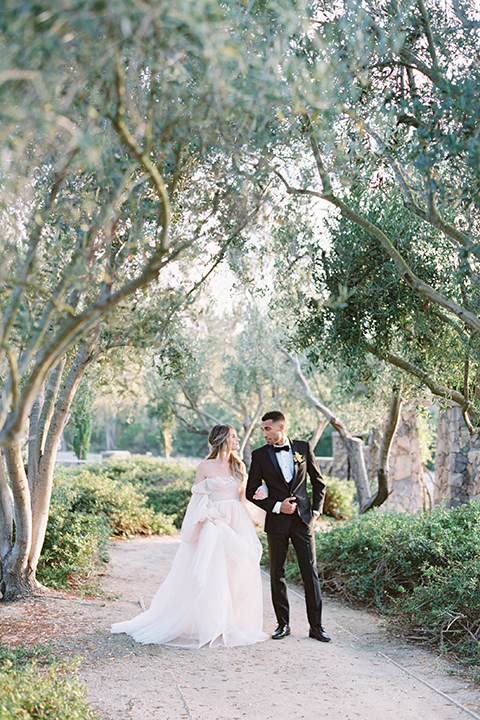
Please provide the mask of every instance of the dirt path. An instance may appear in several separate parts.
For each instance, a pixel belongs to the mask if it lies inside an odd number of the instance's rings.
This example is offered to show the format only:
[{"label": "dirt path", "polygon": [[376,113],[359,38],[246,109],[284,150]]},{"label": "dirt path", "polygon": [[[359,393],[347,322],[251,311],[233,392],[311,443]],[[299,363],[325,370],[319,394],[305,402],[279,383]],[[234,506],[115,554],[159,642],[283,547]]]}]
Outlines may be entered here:
[{"label": "dirt path", "polygon": [[[15,639],[15,628],[22,627],[23,642],[44,641],[51,637],[57,652],[82,656],[79,674],[89,688],[91,698],[103,720],[285,720],[321,718],[327,720],[444,720],[480,718],[480,690],[467,681],[457,668],[443,659],[385,635],[379,620],[366,613],[352,610],[332,600],[326,599],[324,625],[334,641],[327,645],[309,639],[303,597],[294,589],[290,592],[292,636],[282,641],[270,641],[247,647],[193,650],[135,644],[129,636],[108,634],[112,622],[132,617],[140,611],[142,602],[147,607],[154,592],[168,571],[179,542],[178,538],[163,537],[110,542],[111,561],[100,581],[108,595],[122,594],[121,599],[84,602],[57,595],[31,604],[6,606],[0,609],[0,635]],[[265,631],[271,632],[275,626],[267,579],[264,574]]]}]

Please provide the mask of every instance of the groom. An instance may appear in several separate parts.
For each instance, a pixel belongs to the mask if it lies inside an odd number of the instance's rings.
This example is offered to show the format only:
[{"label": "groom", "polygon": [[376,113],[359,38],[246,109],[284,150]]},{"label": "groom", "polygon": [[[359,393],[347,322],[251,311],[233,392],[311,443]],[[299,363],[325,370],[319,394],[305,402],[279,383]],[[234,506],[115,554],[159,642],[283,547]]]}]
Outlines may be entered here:
[{"label": "groom", "polygon": [[[290,635],[289,618],[289,607],[285,577],[285,569],[288,546],[291,538],[296,553],[304,585],[308,619],[310,626],[309,637],[328,643],[330,638],[323,629],[321,619],[322,601],[317,571],[313,527],[313,520],[320,514],[325,488],[319,468],[310,445],[304,441],[290,441],[286,434],[285,416],[279,411],[271,411],[262,416],[262,431],[267,444],[253,451],[246,491],[246,498],[266,511],[265,528],[268,539],[272,600],[279,627],[272,634],[272,639],[281,639]],[[311,505],[307,492],[307,474],[313,487],[313,500]],[[267,485],[268,497],[261,487],[263,481]]]}]

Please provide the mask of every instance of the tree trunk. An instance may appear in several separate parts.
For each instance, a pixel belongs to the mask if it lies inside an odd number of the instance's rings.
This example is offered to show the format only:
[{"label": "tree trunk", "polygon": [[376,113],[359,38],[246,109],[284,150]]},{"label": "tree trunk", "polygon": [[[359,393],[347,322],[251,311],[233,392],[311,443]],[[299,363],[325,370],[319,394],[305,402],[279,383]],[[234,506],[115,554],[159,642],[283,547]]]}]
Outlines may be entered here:
[{"label": "tree trunk", "polygon": [[13,537],[13,498],[12,493],[7,481],[3,455],[0,451],[0,590],[3,595],[4,587],[2,579],[2,564],[1,559],[6,557],[12,547]]},{"label": "tree trunk", "polygon": [[[28,464],[30,475],[27,480],[19,442],[5,449],[5,454],[11,492],[4,472],[0,472],[0,518],[2,522],[2,531],[0,535],[0,549],[3,575],[2,584],[3,600],[8,601],[20,599],[32,594],[40,587],[35,575],[47,525],[57,447],[66,421],[71,403],[86,368],[92,357],[93,344],[82,343],[61,388],[60,388],[62,364],[51,372],[44,401],[40,397],[36,403],[37,412],[33,413],[29,434],[28,451],[29,455]],[[12,541],[12,530],[8,531],[8,508],[13,497],[15,541]],[[4,517],[7,522],[3,528]]]},{"label": "tree trunk", "polygon": [[32,485],[31,483],[36,474],[37,469],[38,455],[37,448],[40,442],[39,438],[40,430],[40,415],[42,411],[44,400],[44,389],[45,385],[43,383],[33,404],[29,419],[28,455],[28,463],[27,476],[29,480],[30,490],[32,493]]},{"label": "tree trunk", "polygon": [[15,530],[15,539],[2,557],[2,567],[3,577],[2,581],[3,593],[3,599],[8,602],[33,594],[37,586],[35,575],[28,561],[31,546],[32,530],[32,515],[30,490],[23,462],[20,442],[5,449],[6,463],[12,490]]},{"label": "tree trunk", "polygon": [[23,563],[13,547],[2,560],[2,583],[1,585],[3,602],[12,602],[30,597],[38,590],[39,584],[36,580],[35,573],[27,563]]},{"label": "tree trunk", "polygon": [[317,426],[313,433],[309,443],[313,451],[318,443],[325,429],[329,423],[327,418],[319,417]]},{"label": "tree trunk", "polygon": [[57,390],[57,397],[53,412],[47,428],[40,428],[45,438],[44,445],[44,452],[39,454],[36,475],[33,481],[34,491],[32,495],[32,514],[33,518],[32,539],[29,561],[33,569],[36,570],[44,540],[47,525],[57,450],[62,432],[65,425],[71,404],[88,364],[92,357],[92,344],[81,344],[79,349],[61,389]]}]

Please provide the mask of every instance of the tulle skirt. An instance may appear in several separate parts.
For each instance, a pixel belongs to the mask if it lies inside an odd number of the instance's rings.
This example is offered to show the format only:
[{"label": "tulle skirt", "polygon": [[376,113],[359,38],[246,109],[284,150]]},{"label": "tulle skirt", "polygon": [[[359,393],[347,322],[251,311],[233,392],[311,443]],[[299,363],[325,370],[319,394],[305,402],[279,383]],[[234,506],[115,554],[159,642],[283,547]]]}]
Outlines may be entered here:
[{"label": "tulle skirt", "polygon": [[209,504],[209,518],[205,518],[205,498],[193,496],[182,529],[182,541],[168,576],[155,595],[148,610],[129,621],[116,623],[111,629],[112,633],[127,633],[140,643],[151,643],[196,648],[206,645],[227,647],[250,644],[265,640],[267,636],[262,630],[262,592],[259,562],[261,554],[261,546],[246,508],[237,500],[228,500]]}]

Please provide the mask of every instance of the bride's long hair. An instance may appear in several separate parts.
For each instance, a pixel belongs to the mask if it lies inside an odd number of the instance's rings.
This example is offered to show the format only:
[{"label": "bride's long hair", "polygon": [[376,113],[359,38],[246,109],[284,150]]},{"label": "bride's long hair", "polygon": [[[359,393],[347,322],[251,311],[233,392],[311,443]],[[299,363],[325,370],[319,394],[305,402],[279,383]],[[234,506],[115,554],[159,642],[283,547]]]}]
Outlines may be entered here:
[{"label": "bride's long hair", "polygon": [[[209,434],[208,440],[211,450],[206,459],[216,459],[222,449],[226,449],[226,442],[230,432],[234,426],[227,424],[214,426],[211,430]],[[243,484],[245,484],[247,474],[245,465],[241,458],[236,451],[232,450],[229,455],[228,460],[232,475]]]}]

